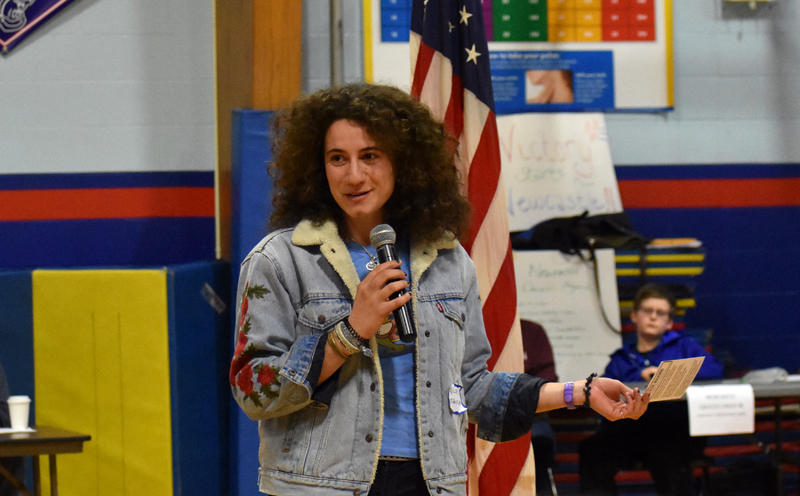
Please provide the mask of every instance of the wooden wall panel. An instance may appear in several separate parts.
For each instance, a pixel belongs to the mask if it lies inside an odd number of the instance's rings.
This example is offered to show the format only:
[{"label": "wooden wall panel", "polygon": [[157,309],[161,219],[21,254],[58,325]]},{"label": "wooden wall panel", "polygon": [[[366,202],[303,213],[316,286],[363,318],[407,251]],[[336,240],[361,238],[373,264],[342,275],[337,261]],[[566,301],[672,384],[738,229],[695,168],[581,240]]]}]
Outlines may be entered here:
[{"label": "wooden wall panel", "polygon": [[254,5],[253,93],[253,108],[257,110],[274,110],[290,103],[299,96],[301,89],[302,63],[302,2],[298,0],[255,0]]},{"label": "wooden wall panel", "polygon": [[302,76],[302,0],[215,0],[215,15],[217,86],[218,162],[216,179],[217,201],[217,257],[230,259],[230,222],[231,110],[238,108],[246,108],[262,110],[273,110],[287,104],[300,95]]}]

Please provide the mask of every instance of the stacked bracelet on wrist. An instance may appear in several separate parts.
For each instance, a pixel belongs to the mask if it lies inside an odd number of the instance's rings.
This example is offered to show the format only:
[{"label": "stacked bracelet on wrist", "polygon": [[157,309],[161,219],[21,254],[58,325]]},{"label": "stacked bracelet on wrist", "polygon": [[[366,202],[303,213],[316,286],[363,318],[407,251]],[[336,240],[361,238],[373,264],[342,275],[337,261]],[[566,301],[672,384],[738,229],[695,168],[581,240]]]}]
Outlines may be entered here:
[{"label": "stacked bracelet on wrist", "polygon": [[334,328],[333,332],[335,333],[335,336],[338,341],[344,348],[347,354],[350,355],[360,352],[360,346],[357,344],[352,342],[352,338],[349,337],[349,333],[345,330],[342,322],[339,322]]},{"label": "stacked bracelet on wrist", "polygon": [[372,357],[372,352],[368,345],[368,340],[361,337],[353,328],[350,324],[348,319],[346,317],[335,326],[333,332],[335,332],[338,339],[351,354],[360,352],[368,357]]},{"label": "stacked bracelet on wrist", "polygon": [[585,396],[585,400],[584,407],[590,408],[591,383],[594,378],[597,377],[597,374],[593,372],[587,377],[585,385],[583,389]]},{"label": "stacked bracelet on wrist", "polygon": [[335,329],[328,332],[328,342],[331,346],[336,352],[339,356],[346,360],[352,355],[343,350],[343,346],[338,344],[339,340],[337,339]]}]

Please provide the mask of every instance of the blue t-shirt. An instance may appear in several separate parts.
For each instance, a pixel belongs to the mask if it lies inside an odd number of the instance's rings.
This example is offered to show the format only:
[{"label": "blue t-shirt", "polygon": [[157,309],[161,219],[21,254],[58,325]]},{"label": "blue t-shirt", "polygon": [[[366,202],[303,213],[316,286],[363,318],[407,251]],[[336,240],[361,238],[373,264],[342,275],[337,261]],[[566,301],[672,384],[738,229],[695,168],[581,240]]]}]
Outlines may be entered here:
[{"label": "blue t-shirt", "polygon": [[[415,381],[415,342],[405,343],[400,341],[391,321],[384,324],[376,337],[384,386],[384,419],[381,449],[381,455],[418,458],[418,446],[416,438]],[[365,278],[369,272],[367,265],[370,261],[369,253],[377,260],[376,249],[372,246],[364,246],[347,240],[346,244],[361,280]],[[402,262],[401,268],[408,274],[409,254],[408,243],[396,243],[397,255]]]}]

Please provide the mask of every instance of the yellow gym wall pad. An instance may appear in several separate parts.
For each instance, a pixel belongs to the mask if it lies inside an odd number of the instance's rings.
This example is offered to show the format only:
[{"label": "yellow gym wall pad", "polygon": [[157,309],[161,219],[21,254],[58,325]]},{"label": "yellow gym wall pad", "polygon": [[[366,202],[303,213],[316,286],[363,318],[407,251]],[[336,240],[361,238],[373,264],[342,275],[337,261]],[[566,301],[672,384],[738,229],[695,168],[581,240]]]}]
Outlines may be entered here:
[{"label": "yellow gym wall pad", "polygon": [[[132,496],[173,496],[173,484],[168,327],[167,270],[35,270],[32,275],[33,291],[34,367],[36,424],[53,426],[92,435],[81,454],[62,455],[57,458],[59,493],[63,496],[83,496],[89,494],[114,494]],[[42,468],[42,487],[49,488],[48,471]]]}]

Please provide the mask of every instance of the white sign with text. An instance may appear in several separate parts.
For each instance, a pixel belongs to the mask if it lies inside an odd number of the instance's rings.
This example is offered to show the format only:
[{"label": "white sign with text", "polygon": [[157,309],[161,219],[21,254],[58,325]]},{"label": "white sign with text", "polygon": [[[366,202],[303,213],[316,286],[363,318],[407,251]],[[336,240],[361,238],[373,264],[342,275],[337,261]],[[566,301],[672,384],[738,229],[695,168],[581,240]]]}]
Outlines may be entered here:
[{"label": "white sign with text", "polygon": [[689,428],[691,436],[699,436],[754,433],[755,398],[752,386],[748,384],[739,385],[716,385],[692,386],[687,389],[687,395],[689,414]]}]

